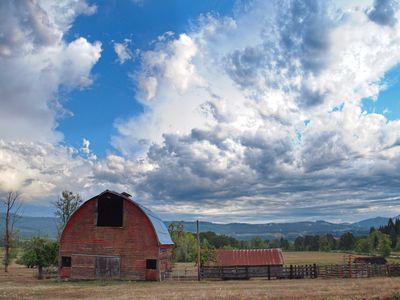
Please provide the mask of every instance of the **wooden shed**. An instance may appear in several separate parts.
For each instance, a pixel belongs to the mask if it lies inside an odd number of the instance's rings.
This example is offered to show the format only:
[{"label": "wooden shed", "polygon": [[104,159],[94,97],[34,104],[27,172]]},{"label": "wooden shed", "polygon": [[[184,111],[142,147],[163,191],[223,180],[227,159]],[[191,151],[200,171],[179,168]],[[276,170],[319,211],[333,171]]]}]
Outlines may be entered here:
[{"label": "wooden shed", "polygon": [[364,257],[355,257],[353,261],[353,263],[360,264],[367,264],[382,265],[387,264],[387,260],[384,257],[380,256],[366,256]]},{"label": "wooden shed", "polygon": [[202,277],[207,278],[234,279],[245,279],[253,277],[273,277],[277,278],[281,276],[284,260],[281,249],[245,249],[241,250],[237,249],[219,249],[215,251],[215,256],[212,261],[207,262],[201,269]]},{"label": "wooden shed", "polygon": [[72,215],[64,228],[60,238],[59,263],[59,274],[61,278],[82,279],[119,279],[142,280],[161,280],[167,275],[171,268],[171,260],[173,243],[166,227],[162,220],[150,210],[132,200],[130,195],[126,193],[119,193],[107,190],[102,193],[90,199],[81,205]]}]

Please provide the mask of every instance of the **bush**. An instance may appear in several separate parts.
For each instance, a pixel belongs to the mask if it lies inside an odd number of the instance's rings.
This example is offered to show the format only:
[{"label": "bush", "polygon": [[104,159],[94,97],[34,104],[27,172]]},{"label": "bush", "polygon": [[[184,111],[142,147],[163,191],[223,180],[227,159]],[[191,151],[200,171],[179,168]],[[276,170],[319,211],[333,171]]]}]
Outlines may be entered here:
[{"label": "bush", "polygon": [[391,299],[396,300],[400,300],[400,292],[398,291],[397,291],[393,293],[391,297]]},{"label": "bush", "polygon": [[38,277],[40,280],[43,276],[43,267],[56,266],[58,265],[58,244],[56,241],[52,241],[45,238],[39,237],[34,237],[25,245],[23,253],[21,257],[16,263],[22,264],[28,267],[38,267]]}]

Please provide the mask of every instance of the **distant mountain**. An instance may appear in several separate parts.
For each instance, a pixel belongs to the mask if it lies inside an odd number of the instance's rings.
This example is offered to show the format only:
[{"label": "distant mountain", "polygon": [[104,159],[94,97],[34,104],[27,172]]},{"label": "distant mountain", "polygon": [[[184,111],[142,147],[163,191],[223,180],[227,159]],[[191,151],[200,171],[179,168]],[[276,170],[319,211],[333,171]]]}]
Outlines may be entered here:
[{"label": "distant mountain", "polygon": [[[57,238],[57,219],[53,217],[38,217],[20,216],[13,227],[17,230],[22,238],[30,238],[33,236],[46,236],[52,239]],[[5,223],[5,214],[0,212],[0,236],[2,236],[4,231]]]},{"label": "distant mountain", "polygon": [[[265,239],[273,239],[282,237],[292,240],[301,235],[313,235],[330,233],[337,236],[349,231],[356,235],[364,235],[368,234],[370,227],[378,227],[387,224],[389,218],[380,217],[376,217],[353,223],[332,223],[324,221],[309,221],[286,223],[273,223],[259,224],[237,223],[222,224],[209,222],[200,222],[200,228],[201,232],[210,231],[234,237],[241,240],[246,240],[254,237],[259,236]],[[15,229],[18,230],[22,238],[30,238],[35,235],[46,236],[53,239],[57,238],[57,225],[56,218],[50,217],[36,217],[22,216],[15,225]],[[176,223],[182,223],[187,231],[196,232],[196,222],[184,221]],[[4,214],[0,213],[0,237],[4,231]],[[169,221],[165,224],[168,226],[173,221]]]},{"label": "distant mountain", "polygon": [[[238,223],[222,224],[207,222],[200,222],[200,231],[212,231],[221,234],[229,235],[241,240],[245,240],[250,239],[256,236],[259,236],[265,239],[273,239],[283,237],[292,240],[301,235],[317,235],[330,233],[336,236],[338,236],[346,232],[351,232],[358,236],[368,234],[371,226],[377,228],[388,223],[389,218],[379,217],[360,221],[355,223],[332,223],[320,220],[321,221],[310,221],[286,223],[276,223],[256,224]],[[182,221],[184,222],[176,222],[183,224],[186,230],[192,232],[196,232],[196,222]],[[167,225],[173,222],[169,221]]]},{"label": "distant mountain", "polygon": [[[382,217],[375,217],[377,218],[372,218],[353,223],[353,225],[358,226],[362,228],[368,228],[372,227],[379,228],[380,226],[387,225],[388,221],[388,218]],[[400,216],[395,217],[398,218],[400,218]]]}]

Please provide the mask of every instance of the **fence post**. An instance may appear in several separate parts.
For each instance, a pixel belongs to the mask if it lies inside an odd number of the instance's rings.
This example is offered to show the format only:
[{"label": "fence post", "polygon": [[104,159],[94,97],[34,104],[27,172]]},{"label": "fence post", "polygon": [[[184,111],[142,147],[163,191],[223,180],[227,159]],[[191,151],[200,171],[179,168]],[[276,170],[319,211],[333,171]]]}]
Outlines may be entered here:
[{"label": "fence post", "polygon": [[290,277],[288,278],[293,279],[293,265],[290,265]]},{"label": "fence post", "polygon": [[270,265],[267,266],[268,272],[268,280],[271,280],[271,274],[270,269]]},{"label": "fence post", "polygon": [[317,278],[318,276],[317,270],[317,266],[314,262],[313,267],[313,278]]}]

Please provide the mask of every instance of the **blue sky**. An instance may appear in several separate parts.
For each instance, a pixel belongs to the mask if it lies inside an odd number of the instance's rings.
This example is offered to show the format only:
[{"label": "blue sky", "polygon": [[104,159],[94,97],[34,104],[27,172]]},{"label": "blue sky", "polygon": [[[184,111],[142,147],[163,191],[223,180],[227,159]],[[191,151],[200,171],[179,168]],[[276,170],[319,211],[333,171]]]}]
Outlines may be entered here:
[{"label": "blue sky", "polygon": [[214,13],[221,16],[232,15],[235,1],[218,1],[214,0],[202,1],[145,1],[137,3],[133,1],[105,1],[95,2],[98,8],[97,13],[90,16],[78,17],[66,38],[71,41],[77,36],[83,36],[90,40],[102,40],[102,58],[93,68],[93,73],[96,77],[96,83],[90,88],[83,91],[77,91],[67,96],[66,108],[74,113],[74,117],[67,118],[60,123],[59,130],[64,132],[66,143],[79,147],[84,137],[90,140],[93,151],[100,156],[104,156],[107,151],[114,151],[109,143],[111,135],[116,133],[112,122],[117,118],[124,118],[142,113],[143,108],[135,99],[135,87],[128,75],[139,68],[138,60],[129,61],[121,66],[118,62],[113,47],[113,41],[120,42],[127,38],[132,40],[129,46],[132,50],[137,49],[148,50],[156,38],[169,31],[180,33],[189,31],[201,14]]},{"label": "blue sky", "polygon": [[397,0],[311,1],[288,0],[282,1],[171,1],[135,0],[117,1],[67,0],[62,2],[9,0],[0,4],[0,162],[0,195],[9,191],[19,191],[25,203],[25,214],[52,215],[51,203],[65,188],[79,193],[86,199],[107,189],[129,192],[138,201],[168,219],[202,220],[220,222],[261,222],[307,220],[353,221],[376,216],[400,215],[400,66],[400,4]]}]

